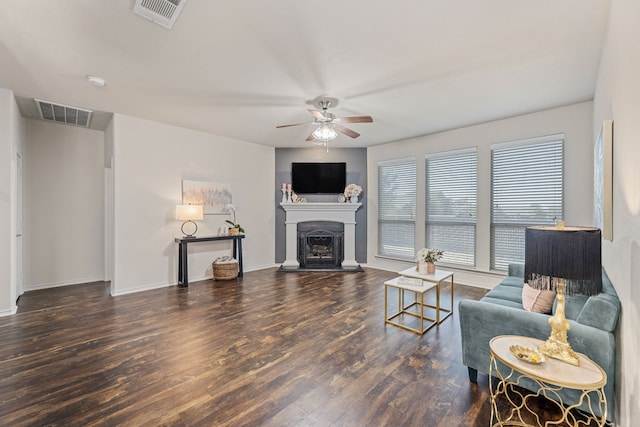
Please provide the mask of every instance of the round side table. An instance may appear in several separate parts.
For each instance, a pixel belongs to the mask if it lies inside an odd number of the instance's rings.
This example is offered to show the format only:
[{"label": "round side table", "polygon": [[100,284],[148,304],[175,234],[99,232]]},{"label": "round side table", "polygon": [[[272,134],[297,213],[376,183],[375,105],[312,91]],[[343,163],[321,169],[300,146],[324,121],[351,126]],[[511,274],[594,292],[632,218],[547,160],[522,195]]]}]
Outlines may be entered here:
[{"label": "round side table", "polygon": [[[492,410],[491,419],[491,426],[529,426],[532,419],[540,426],[568,424],[586,426],[595,421],[597,426],[607,426],[607,405],[604,388],[607,381],[606,374],[600,366],[582,354],[578,354],[579,367],[549,357],[541,364],[528,363],[515,356],[510,350],[511,345],[518,345],[536,350],[544,341],[529,337],[506,335],[493,338],[490,343],[490,385]],[[529,400],[539,396],[545,396],[551,404],[555,404],[561,414],[558,420],[541,420],[539,415],[528,407]],[[579,391],[579,397],[576,402],[564,403],[560,391],[566,389],[573,389]],[[524,388],[520,385],[524,377],[535,382],[539,390],[534,392]],[[502,415],[498,403],[498,398],[508,403],[509,407],[505,419]],[[582,412],[582,416],[576,414],[575,408],[580,408],[585,403],[590,413]],[[491,375],[497,379],[496,385],[491,379]]]}]

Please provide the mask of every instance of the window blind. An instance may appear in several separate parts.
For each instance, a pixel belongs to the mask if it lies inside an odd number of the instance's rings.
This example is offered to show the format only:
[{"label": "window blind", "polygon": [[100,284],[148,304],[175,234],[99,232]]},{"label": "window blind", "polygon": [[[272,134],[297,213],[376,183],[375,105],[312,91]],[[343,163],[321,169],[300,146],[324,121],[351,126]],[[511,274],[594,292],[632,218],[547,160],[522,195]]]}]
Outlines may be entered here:
[{"label": "window blind", "polygon": [[415,159],[386,163],[378,165],[378,254],[401,259],[413,259],[415,250],[416,187],[416,166]]},{"label": "window blind", "polygon": [[425,162],[426,170],[426,206],[425,237],[426,247],[444,250],[443,262],[468,266],[475,266],[475,242],[477,215],[477,151],[469,150],[445,153],[427,157]]},{"label": "window blind", "polygon": [[524,262],[525,227],[535,225],[554,225],[556,220],[563,218],[563,157],[564,135],[557,135],[550,137],[540,138],[519,143],[503,144],[492,146],[492,170],[491,247],[491,269],[506,270],[510,262]]}]

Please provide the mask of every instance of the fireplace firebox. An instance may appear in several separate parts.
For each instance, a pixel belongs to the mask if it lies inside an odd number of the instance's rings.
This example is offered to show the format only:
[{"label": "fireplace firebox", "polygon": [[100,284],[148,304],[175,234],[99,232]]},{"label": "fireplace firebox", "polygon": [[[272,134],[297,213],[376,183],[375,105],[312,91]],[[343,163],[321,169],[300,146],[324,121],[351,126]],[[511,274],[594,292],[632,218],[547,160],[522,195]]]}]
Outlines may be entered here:
[{"label": "fireplace firebox", "polygon": [[297,244],[298,257],[297,258],[301,268],[318,269],[337,269],[341,268],[344,257],[343,251],[344,245],[344,224],[339,222],[327,221],[309,221],[298,223]]}]

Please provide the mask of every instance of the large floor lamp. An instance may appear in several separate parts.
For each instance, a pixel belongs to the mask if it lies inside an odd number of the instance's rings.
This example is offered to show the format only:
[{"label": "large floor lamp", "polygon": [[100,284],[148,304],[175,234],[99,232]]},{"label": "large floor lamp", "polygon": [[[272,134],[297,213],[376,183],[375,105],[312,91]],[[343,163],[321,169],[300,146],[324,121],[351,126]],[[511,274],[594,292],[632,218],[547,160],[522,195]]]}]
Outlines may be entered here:
[{"label": "large floor lamp", "polygon": [[567,341],[567,333],[570,328],[569,322],[565,317],[565,295],[583,294],[588,295],[595,295],[602,292],[601,240],[601,229],[589,227],[527,227],[525,237],[525,281],[535,289],[557,291],[557,302],[555,314],[548,320],[552,330],[547,341],[538,348],[541,353],[574,365],[579,365],[579,359]]}]

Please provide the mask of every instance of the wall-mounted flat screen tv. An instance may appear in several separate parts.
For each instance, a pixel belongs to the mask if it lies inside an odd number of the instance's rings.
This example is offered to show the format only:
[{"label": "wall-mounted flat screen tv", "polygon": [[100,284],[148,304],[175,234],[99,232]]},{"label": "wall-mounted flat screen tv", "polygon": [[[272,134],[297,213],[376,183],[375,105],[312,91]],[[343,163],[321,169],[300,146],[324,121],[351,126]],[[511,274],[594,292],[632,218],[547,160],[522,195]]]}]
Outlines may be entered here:
[{"label": "wall-mounted flat screen tv", "polygon": [[339,162],[337,163],[292,163],[292,188],[294,192],[301,194],[338,194],[343,192],[346,184],[346,162]]}]

